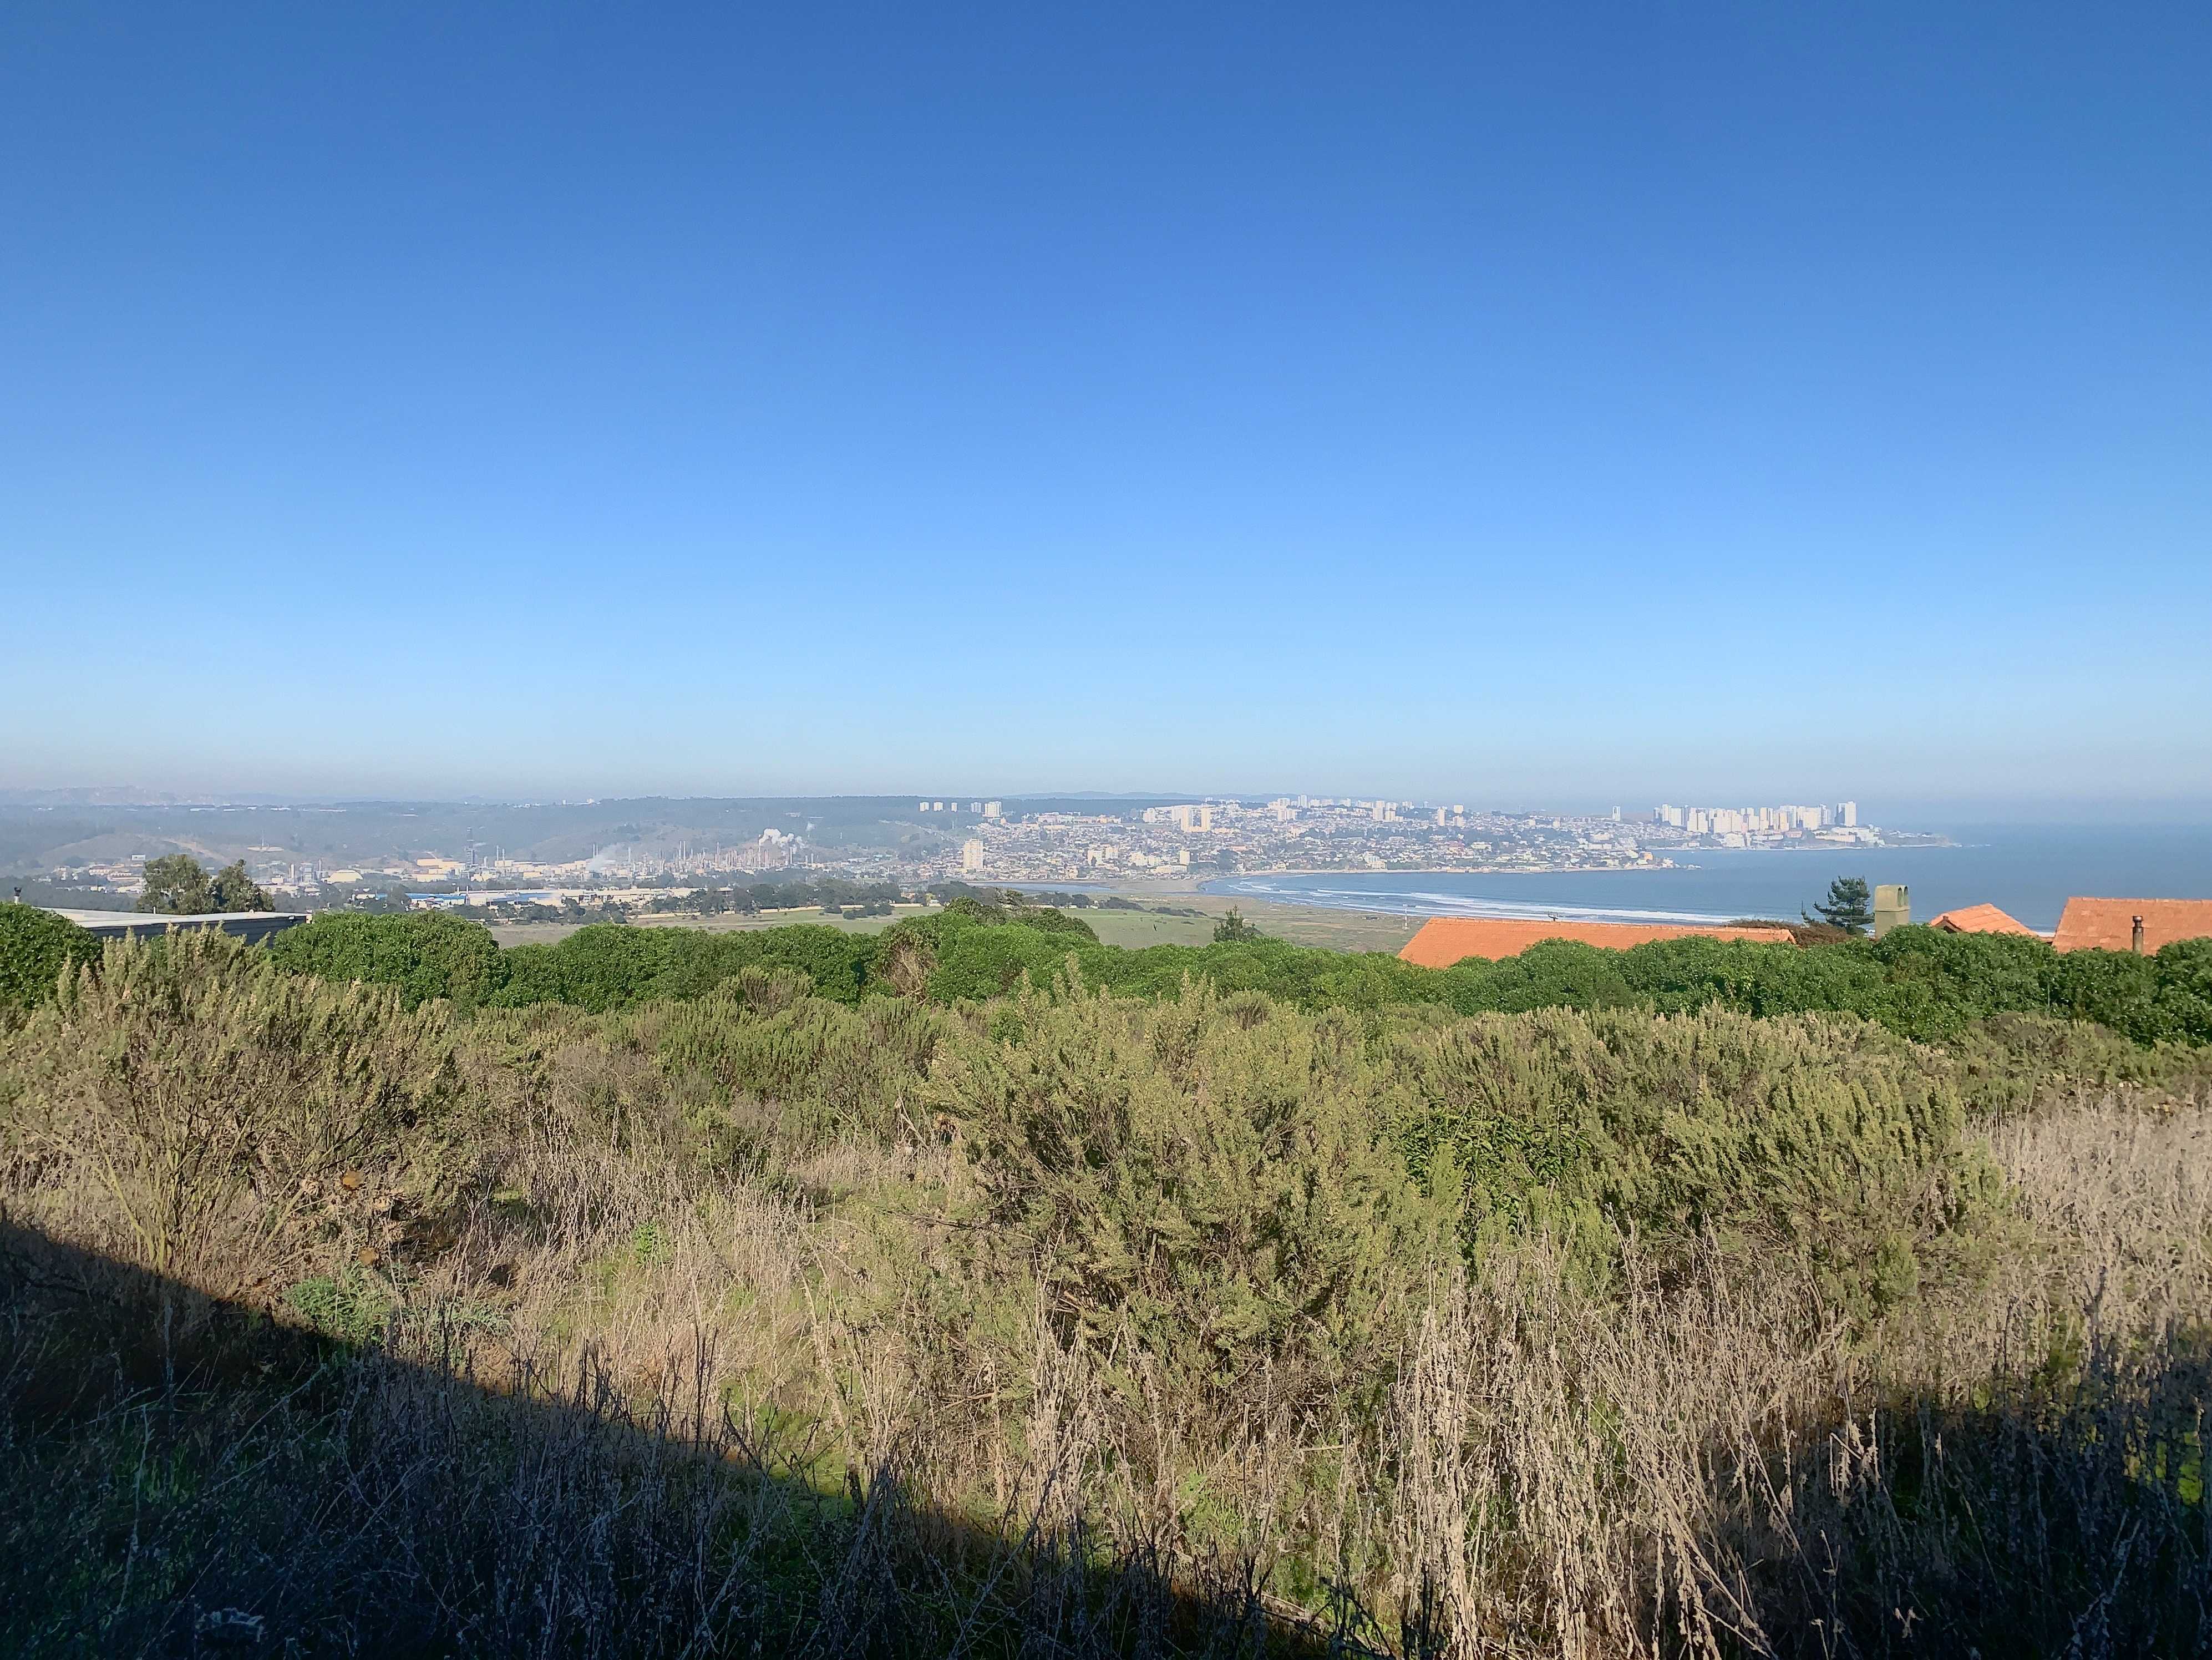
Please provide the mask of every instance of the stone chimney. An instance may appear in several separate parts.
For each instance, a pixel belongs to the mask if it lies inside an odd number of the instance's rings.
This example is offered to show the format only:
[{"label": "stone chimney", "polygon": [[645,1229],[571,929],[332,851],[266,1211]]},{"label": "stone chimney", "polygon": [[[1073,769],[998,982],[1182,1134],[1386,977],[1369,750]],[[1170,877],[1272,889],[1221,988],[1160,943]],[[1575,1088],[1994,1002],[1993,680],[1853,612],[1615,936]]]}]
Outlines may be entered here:
[{"label": "stone chimney", "polygon": [[1874,936],[1880,939],[1893,928],[1910,924],[1911,919],[1908,887],[1902,884],[1875,885],[1874,891]]}]

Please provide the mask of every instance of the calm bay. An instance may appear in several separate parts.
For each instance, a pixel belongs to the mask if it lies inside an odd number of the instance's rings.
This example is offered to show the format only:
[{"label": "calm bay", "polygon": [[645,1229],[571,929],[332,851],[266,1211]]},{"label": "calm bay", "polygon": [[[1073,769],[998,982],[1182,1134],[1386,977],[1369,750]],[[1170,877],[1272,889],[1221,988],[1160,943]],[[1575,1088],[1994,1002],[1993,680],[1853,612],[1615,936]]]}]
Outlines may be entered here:
[{"label": "calm bay", "polygon": [[2052,826],[2010,824],[1948,828],[1952,846],[1697,850],[1675,853],[1676,867],[1580,873],[1460,873],[1395,871],[1239,876],[1207,882],[1204,891],[1291,903],[1413,915],[1479,915],[1575,921],[1716,922],[1748,916],[1794,919],[1823,897],[1831,880],[1842,875],[1909,885],[1913,916],[1923,921],[1947,909],[1984,902],[1995,903],[2033,928],[2051,930],[2069,896],[2212,898],[2212,826]]}]

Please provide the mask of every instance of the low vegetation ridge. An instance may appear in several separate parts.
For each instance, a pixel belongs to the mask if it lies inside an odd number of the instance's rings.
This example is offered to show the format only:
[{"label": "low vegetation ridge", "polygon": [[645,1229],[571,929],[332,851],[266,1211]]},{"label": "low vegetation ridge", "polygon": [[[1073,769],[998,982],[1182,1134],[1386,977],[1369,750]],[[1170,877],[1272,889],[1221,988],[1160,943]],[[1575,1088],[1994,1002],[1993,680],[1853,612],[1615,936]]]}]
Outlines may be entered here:
[{"label": "low vegetation ridge", "polygon": [[737,935],[594,926],[555,945],[497,948],[485,930],[429,914],[385,919],[329,916],[279,938],[278,960],[325,977],[398,984],[411,1002],[428,996],[516,1007],[550,1000],[597,1010],[702,994],[749,965],[779,966],[806,972],[819,994],[848,1003],[875,990],[921,995],[940,1005],[1008,994],[1024,973],[1043,984],[1073,962],[1084,984],[1149,998],[1178,996],[1187,977],[1316,1010],[1431,1005],[1463,1014],[1631,1006],[1671,1013],[1715,1005],[1753,1014],[1834,1012],[1860,1015],[1905,1036],[1930,1041],[1960,1036],[1971,1022],[2001,1014],[2039,1014],[2094,1022],[2142,1044],[2212,1042],[2212,939],[2180,942],[2148,957],[2114,952],[2057,952],[2041,939],[1901,928],[1885,937],[1796,946],[1690,939],[1653,942],[1623,952],[1559,940],[1509,959],[1429,970],[1379,953],[1342,953],[1249,935],[1203,946],[1158,946],[1134,951],[1100,945],[1081,918],[1053,908],[1000,909],[965,899],[868,938],[806,924]]},{"label": "low vegetation ridge", "polygon": [[[2002,1014],[2039,1014],[2095,1023],[2142,1044],[2212,1043],[2212,939],[2177,942],[2152,955],[2097,950],[2059,954],[2041,939],[1901,927],[1880,940],[1849,939],[1796,946],[1684,938],[1613,951],[1560,939],[1504,960],[1428,969],[1378,953],[1347,953],[1288,944],[1239,929],[1210,946],[1103,946],[1080,917],[1054,907],[1000,907],[966,897],[870,937],[807,923],[732,934],[597,923],[556,944],[500,947],[480,924],[430,911],[386,916],[333,913],[279,936],[271,946],[280,963],[328,979],[394,985],[410,1006],[428,999],[511,1007],[554,1001],[596,1011],[706,994],[749,966],[789,968],[808,975],[817,995],[847,1002],[881,991],[948,1004],[1007,994],[1024,974],[1043,982],[1073,965],[1085,984],[1150,998],[1179,995],[1187,977],[1318,1010],[1430,1005],[1460,1013],[1635,1006],[1668,1013],[1716,1006],[1753,1014],[1850,1012],[1925,1042],[1958,1037],[1973,1022]],[[64,962],[93,956],[92,937],[43,912],[0,913],[0,933],[11,939],[0,994],[26,1005],[47,990]]]},{"label": "low vegetation ridge", "polygon": [[94,947],[46,919],[0,917],[0,1649],[23,1653],[1417,1655],[2172,1653],[2212,1640],[2200,1404],[2212,1377],[2212,954],[2203,941],[2142,958],[1921,931],[1812,948],[1685,940],[1614,953],[1563,945],[1440,971],[1252,939],[1116,952],[1064,912],[967,900],[870,938],[805,926],[721,935],[610,926],[508,951],[458,918],[329,916],[256,947],[210,932]]}]

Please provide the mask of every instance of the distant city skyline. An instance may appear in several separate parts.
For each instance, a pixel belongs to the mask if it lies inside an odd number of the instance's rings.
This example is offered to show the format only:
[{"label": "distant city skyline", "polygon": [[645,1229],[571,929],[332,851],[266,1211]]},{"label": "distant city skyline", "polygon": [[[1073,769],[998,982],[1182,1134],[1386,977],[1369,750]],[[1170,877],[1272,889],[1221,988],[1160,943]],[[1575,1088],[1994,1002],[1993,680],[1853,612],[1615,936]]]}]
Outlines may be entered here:
[{"label": "distant city skyline", "polygon": [[[1264,788],[1150,789],[1039,788],[946,791],[935,795],[901,789],[799,791],[684,788],[641,793],[551,789],[506,794],[408,789],[325,792],[198,787],[160,790],[137,786],[0,785],[0,810],[270,805],[356,805],[371,802],[606,805],[629,800],[866,800],[928,802],[928,810],[994,817],[990,809],[1040,800],[1097,800],[1103,808],[1126,803],[1291,799],[1409,801],[1423,812],[1446,806],[1495,812],[1603,818],[1619,811],[1632,820],[1656,815],[1664,807],[1603,794],[1542,799],[1492,798],[1466,791],[1412,795],[1376,790]],[[1852,808],[1850,822],[1907,830],[1947,830],[1978,824],[2191,824],[2212,823],[2212,797],[2133,802],[2011,801],[1871,797],[1825,803],[1829,809]],[[1734,811],[1761,805],[1757,800],[1711,797],[1705,810]],[[1827,822],[1846,823],[1838,811]]]},{"label": "distant city skyline", "polygon": [[2202,6],[1658,9],[1621,3],[1519,8],[789,9],[15,9],[0,25],[0,582],[1,784],[421,797],[1143,790],[1317,791],[1568,811],[1673,801],[1861,801],[1871,815],[2212,816],[2212,11]]}]

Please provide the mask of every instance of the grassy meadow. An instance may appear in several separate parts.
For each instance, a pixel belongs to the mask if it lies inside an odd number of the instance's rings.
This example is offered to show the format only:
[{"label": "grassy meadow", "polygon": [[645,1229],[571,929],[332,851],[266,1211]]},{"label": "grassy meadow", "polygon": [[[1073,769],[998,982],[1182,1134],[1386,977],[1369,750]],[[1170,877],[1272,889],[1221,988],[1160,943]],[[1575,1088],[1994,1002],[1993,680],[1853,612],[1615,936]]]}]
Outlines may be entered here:
[{"label": "grassy meadow", "polygon": [[[632,927],[688,928],[711,934],[767,930],[801,924],[829,927],[862,935],[878,934],[898,921],[927,914],[930,908],[915,904],[898,904],[891,915],[851,917],[818,907],[749,913],[729,913],[705,917],[678,913],[642,915],[632,919]],[[574,934],[591,923],[545,921],[542,922],[495,922],[486,925],[490,936],[501,946],[555,944]]]},{"label": "grassy meadow", "polygon": [[[1395,952],[1419,927],[1416,920],[1382,913],[1343,911],[1267,902],[1233,901],[1209,894],[1148,892],[1135,897],[1141,904],[1197,914],[1179,915],[1157,908],[1140,910],[1090,909],[1081,913],[1102,944],[1133,950],[1158,945],[1202,946],[1211,941],[1215,926],[1232,908],[1267,935],[1299,946],[1340,951]],[[935,907],[899,904],[890,916],[848,917],[812,909],[704,917],[675,914],[636,917],[637,926],[686,927],[716,933],[771,928],[799,923],[819,924],[865,934],[879,933],[896,921],[929,914]],[[490,923],[489,931],[501,946],[556,943],[588,925],[579,922]]]}]

